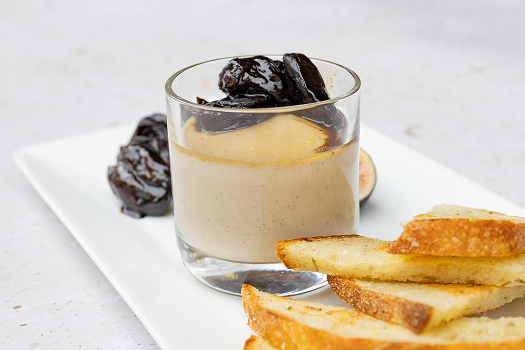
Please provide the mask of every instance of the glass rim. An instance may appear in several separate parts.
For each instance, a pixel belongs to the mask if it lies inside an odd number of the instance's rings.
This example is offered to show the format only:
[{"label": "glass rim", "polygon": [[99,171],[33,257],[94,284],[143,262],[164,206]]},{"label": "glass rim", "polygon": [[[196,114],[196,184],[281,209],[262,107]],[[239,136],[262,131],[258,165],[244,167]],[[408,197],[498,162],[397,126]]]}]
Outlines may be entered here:
[{"label": "glass rim", "polygon": [[[361,81],[358,75],[352,70],[340,64],[323,59],[309,58],[312,60],[327,63],[341,68],[349,73],[354,79],[354,85],[350,90],[345,93],[327,100],[312,103],[297,105],[277,107],[259,108],[235,109],[227,109],[227,112],[236,113],[234,112],[251,113],[275,113],[290,112],[303,109],[307,109],[332,104],[353,95],[358,92],[361,86]],[[225,108],[207,106],[198,104],[198,103],[189,101],[176,94],[172,88],[173,81],[184,72],[189,70],[194,67],[221,60],[230,60],[236,58],[244,58],[258,56],[281,56],[283,55],[270,54],[268,55],[248,55],[224,57],[201,62],[186,67],[178,71],[171,76],[170,76],[165,85],[166,94],[171,98],[184,105],[194,108],[209,110],[219,112],[225,112]]]}]

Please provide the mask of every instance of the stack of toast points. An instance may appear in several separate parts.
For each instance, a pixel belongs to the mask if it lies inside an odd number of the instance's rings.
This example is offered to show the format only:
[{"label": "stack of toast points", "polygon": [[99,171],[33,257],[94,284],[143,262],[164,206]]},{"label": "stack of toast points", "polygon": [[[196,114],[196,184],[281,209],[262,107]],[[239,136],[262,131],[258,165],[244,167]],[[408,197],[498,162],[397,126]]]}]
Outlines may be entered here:
[{"label": "stack of toast points", "polygon": [[404,225],[404,231],[396,242],[388,242],[356,235],[306,238],[278,242],[276,249],[277,255],[288,268],[301,271],[313,271],[327,274],[329,283],[336,294],[355,309],[342,308],[296,300],[267,294],[247,285],[243,286],[243,304],[250,326],[259,337],[252,336],[246,343],[245,349],[438,349],[525,349],[525,317],[507,317],[498,319],[463,317],[486,312],[525,295],[525,219],[506,215],[486,210],[439,204],[426,214],[419,215]]}]

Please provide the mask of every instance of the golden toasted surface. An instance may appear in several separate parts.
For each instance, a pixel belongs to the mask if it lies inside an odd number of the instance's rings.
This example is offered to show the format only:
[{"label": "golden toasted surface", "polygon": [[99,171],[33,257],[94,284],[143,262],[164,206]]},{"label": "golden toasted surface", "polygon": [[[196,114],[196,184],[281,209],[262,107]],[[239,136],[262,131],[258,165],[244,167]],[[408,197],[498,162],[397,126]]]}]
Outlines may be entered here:
[{"label": "golden toasted surface", "polygon": [[517,286],[506,288],[456,284],[431,284],[392,282],[352,279],[336,276],[328,276],[328,281],[331,287],[340,298],[358,310],[387,322],[398,324],[416,333],[420,333],[449,322],[462,316],[482,313],[499,307],[525,294],[525,286]]},{"label": "golden toasted surface", "polygon": [[506,215],[495,211],[452,205],[445,204],[441,205],[435,205],[428,213],[415,216],[414,219],[437,218],[445,219],[464,218],[474,220],[503,220],[518,223],[525,223],[525,218]]},{"label": "golden toasted surface", "polygon": [[278,242],[276,248],[276,254],[287,267],[295,270],[320,272],[333,275],[351,278],[365,278],[389,281],[404,281],[431,283],[451,283],[508,286],[525,284],[525,252],[509,257],[499,257],[495,258],[483,257],[445,257],[423,256],[408,254],[388,254],[387,249],[393,243],[355,235],[351,236],[317,237],[291,240]]},{"label": "golden toasted surface", "polygon": [[249,339],[246,340],[243,350],[274,350],[277,348],[272,347],[269,343],[262,339],[262,338],[255,336],[252,335]]},{"label": "golden toasted surface", "polygon": [[443,256],[488,257],[500,257],[514,255],[525,251],[525,218],[510,216],[487,210],[448,205],[439,205],[433,207],[430,212],[415,216],[413,221],[403,224],[404,229],[398,240],[390,246],[388,252],[396,254],[417,254]]},{"label": "golden toasted surface", "polygon": [[523,349],[525,345],[525,319],[517,317],[494,320],[486,318],[465,318],[452,322],[445,326],[417,335],[402,327],[384,322],[350,309],[336,307],[275,296],[261,292],[251,286],[244,285],[242,291],[244,309],[248,317],[248,325],[262,338],[275,348],[284,349],[449,349],[491,349]]}]

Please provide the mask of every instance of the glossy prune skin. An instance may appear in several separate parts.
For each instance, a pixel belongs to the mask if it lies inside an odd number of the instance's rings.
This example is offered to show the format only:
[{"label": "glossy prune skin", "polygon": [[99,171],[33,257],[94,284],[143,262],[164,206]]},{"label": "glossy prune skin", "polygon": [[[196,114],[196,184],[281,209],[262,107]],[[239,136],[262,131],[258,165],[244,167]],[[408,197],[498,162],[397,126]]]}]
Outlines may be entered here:
[{"label": "glossy prune skin", "polygon": [[128,145],[122,147],[117,158],[117,165],[108,167],[108,180],[113,191],[123,203],[121,211],[134,218],[140,218],[148,215],[157,216],[165,213],[171,202],[171,180],[170,175],[167,124],[166,116],[162,114],[155,114],[141,119]]},{"label": "glossy prune skin", "polygon": [[316,66],[312,63],[310,59],[303,54],[293,53],[283,54],[283,65],[286,76],[288,88],[291,96],[291,100],[294,105],[305,104],[328,100],[329,96],[324,83],[323,79]]},{"label": "glossy prune skin", "polygon": [[162,159],[166,165],[169,165],[169,158],[167,124],[167,117],[163,114],[154,114],[144,118],[140,121],[132,138],[139,136],[144,136],[150,139],[150,143],[154,150]]},{"label": "glossy prune skin", "polygon": [[282,62],[273,60],[263,56],[255,56],[247,58],[237,58],[230,60],[220,73],[219,78],[219,88],[224,92],[231,95],[235,95],[261,93],[266,93],[272,95],[277,100],[290,99]]},{"label": "glossy prune skin", "polygon": [[165,213],[171,201],[171,190],[170,171],[169,167],[154,151],[150,138],[142,136],[137,136],[132,139],[130,143],[126,146],[121,147],[120,153],[117,159],[117,165],[108,168],[108,179],[113,191],[123,203],[122,212],[132,217],[139,218],[149,215],[161,215]]}]

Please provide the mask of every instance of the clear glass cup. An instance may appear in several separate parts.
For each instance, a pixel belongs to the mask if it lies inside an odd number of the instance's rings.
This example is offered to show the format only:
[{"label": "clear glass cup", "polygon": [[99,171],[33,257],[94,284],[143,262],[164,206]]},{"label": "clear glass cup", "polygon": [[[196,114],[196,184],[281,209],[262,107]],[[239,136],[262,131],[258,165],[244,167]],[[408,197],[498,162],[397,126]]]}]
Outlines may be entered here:
[{"label": "clear glass cup", "polygon": [[[211,102],[226,96],[218,87],[218,75],[231,57],[199,63],[181,70],[170,77],[166,84],[168,126],[175,223],[179,249],[186,267],[199,281],[214,289],[239,296],[242,283],[251,284],[264,291],[282,295],[295,295],[327,285],[325,275],[313,272],[298,272],[286,269],[276,256],[275,247],[277,241],[305,237],[352,234],[357,232],[359,217],[359,113],[360,79],[352,70],[334,63],[317,59],[311,59],[321,73],[331,100],[302,105],[253,109],[229,109],[212,107],[196,104],[197,96]],[[206,132],[202,126],[210,124],[224,124],[233,131]],[[274,60],[282,60],[282,56],[267,55]]]}]

